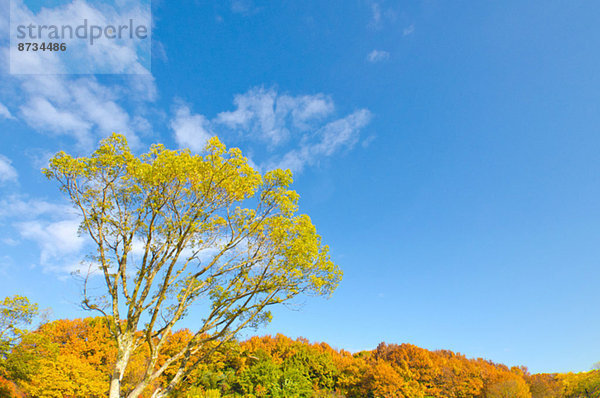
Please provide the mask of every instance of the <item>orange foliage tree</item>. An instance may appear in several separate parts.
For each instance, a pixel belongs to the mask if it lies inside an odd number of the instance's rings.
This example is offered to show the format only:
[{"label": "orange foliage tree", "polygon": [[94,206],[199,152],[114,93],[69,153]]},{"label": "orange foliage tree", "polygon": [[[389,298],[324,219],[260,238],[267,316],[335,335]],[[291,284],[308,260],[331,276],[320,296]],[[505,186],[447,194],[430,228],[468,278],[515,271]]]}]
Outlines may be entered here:
[{"label": "orange foliage tree", "polygon": [[[45,324],[33,332],[23,336],[21,343],[14,348],[7,361],[6,368],[12,379],[30,396],[58,397],[103,397],[107,396],[110,371],[116,359],[117,352],[116,345],[111,337],[106,322],[102,317],[70,320],[59,320]],[[123,379],[123,391],[130,391],[138,384],[148,357],[148,350],[140,349],[132,355],[131,363]]]}]

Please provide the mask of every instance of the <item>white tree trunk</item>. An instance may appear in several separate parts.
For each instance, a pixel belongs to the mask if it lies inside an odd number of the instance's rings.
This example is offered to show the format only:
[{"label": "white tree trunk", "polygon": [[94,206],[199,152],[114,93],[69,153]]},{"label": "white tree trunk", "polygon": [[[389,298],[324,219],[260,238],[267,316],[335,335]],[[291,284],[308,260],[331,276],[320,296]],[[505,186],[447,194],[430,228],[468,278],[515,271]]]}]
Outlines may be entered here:
[{"label": "white tree trunk", "polygon": [[[147,386],[147,385],[143,380],[142,383],[139,384],[128,394],[127,398],[135,398],[139,397]],[[155,395],[151,396],[154,397],[154,396]]]},{"label": "white tree trunk", "polygon": [[162,390],[163,389],[159,389],[155,391],[151,397],[152,398],[162,398],[166,397],[166,391]]},{"label": "white tree trunk", "polygon": [[133,343],[133,334],[127,333],[117,337],[117,341],[118,349],[117,358],[111,378],[109,393],[109,398],[120,398],[121,396],[120,385],[131,355]]},{"label": "white tree trunk", "polygon": [[109,394],[109,398],[120,398],[120,380],[118,376],[119,375],[113,374],[111,378]]}]

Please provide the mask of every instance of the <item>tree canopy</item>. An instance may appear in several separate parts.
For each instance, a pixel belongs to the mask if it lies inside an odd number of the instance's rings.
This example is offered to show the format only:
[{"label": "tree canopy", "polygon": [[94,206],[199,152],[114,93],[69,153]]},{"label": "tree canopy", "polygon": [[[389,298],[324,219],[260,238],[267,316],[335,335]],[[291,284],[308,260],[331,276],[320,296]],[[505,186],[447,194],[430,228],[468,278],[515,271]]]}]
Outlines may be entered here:
[{"label": "tree canopy", "polygon": [[24,296],[17,295],[4,298],[0,303],[0,361],[4,360],[7,354],[10,350],[18,341],[25,331],[25,328],[31,324],[33,320],[39,312],[38,305],[30,302],[28,298]]}]

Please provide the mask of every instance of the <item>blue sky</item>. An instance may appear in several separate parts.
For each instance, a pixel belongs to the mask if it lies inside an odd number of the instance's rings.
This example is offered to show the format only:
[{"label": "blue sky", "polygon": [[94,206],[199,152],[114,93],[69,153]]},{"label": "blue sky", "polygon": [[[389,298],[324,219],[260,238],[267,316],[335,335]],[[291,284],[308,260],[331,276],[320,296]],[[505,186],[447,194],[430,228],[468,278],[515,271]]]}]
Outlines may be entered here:
[{"label": "blue sky", "polygon": [[[294,188],[301,194],[301,210],[310,215],[346,276],[331,299],[306,298],[300,308],[280,308],[270,326],[257,332],[304,337],[354,351],[374,348],[379,342],[410,343],[429,349],[447,349],[512,365],[527,365],[533,372],[586,371],[599,360],[600,283],[600,73],[600,3],[589,1],[475,2],[423,1],[198,1],[173,4],[154,0],[152,73],[147,75],[12,75],[8,71],[8,0],[1,0],[0,43],[0,291],[2,295],[23,294],[51,309],[55,318],[87,316],[77,307],[79,286],[69,275],[85,251],[85,244],[73,234],[77,221],[54,185],[43,178],[39,170],[51,154],[61,150],[86,155],[100,139],[113,131],[125,133],[139,152],[155,141],[176,147],[200,148],[206,138],[217,133],[227,145],[240,147],[259,168],[292,167],[296,173]],[[25,3],[35,9],[40,2]]]}]

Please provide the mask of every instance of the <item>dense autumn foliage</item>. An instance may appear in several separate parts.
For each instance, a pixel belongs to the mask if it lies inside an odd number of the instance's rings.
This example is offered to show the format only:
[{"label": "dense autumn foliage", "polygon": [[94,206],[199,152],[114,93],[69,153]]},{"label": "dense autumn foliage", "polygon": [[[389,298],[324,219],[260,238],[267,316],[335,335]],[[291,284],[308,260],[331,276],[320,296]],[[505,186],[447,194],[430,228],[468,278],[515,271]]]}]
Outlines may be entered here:
[{"label": "dense autumn foliage", "polygon": [[[303,338],[294,340],[282,335],[251,338],[242,342],[230,342],[219,347],[210,360],[204,361],[172,396],[181,397],[345,397],[352,398],[367,397],[414,398],[437,397],[460,398],[474,397],[489,398],[551,398],[600,397],[600,371],[575,374],[542,374],[530,375],[525,368],[511,368],[482,359],[470,359],[447,350],[431,351],[408,344],[381,344],[374,350],[352,354],[343,350],[337,350],[324,343],[311,343]],[[116,355],[116,348],[102,317],[70,320],[60,320],[44,324],[35,331],[24,335],[0,366],[0,397],[104,397],[107,393],[110,379],[109,372]],[[124,391],[135,386],[148,359],[148,353],[141,350],[133,354],[132,365],[123,379]],[[187,343],[193,334],[187,330],[181,330],[169,336],[165,357]],[[156,383],[166,385],[176,370],[170,368]]]}]

